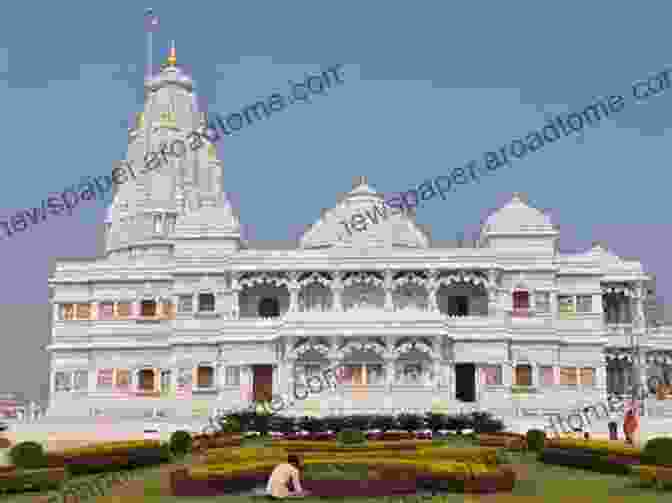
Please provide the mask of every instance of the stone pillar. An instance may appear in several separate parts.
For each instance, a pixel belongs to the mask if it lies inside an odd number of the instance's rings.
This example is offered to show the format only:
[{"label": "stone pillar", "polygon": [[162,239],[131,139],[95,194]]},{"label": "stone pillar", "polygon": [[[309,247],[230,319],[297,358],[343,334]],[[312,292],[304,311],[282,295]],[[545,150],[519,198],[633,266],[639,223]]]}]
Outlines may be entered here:
[{"label": "stone pillar", "polygon": [[539,370],[538,366],[536,362],[531,362],[530,364],[531,368],[531,372],[532,374],[531,379],[532,387],[534,388],[538,388],[540,383],[539,382]]},{"label": "stone pillar", "polygon": [[428,273],[428,278],[426,284],[427,289],[428,293],[429,312],[439,312],[438,301],[437,296],[439,287],[438,280],[438,270],[430,270]]},{"label": "stone pillar", "polygon": [[386,269],[385,272],[384,284],[385,298],[384,311],[394,311],[393,294],[393,271]]},{"label": "stone pillar", "polygon": [[434,381],[433,386],[434,390],[439,391],[441,387],[441,359],[438,355],[433,358],[433,365]]},{"label": "stone pillar", "polygon": [[395,363],[397,355],[393,354],[386,354],[384,358],[385,364],[386,388],[386,392],[390,393],[394,384],[395,372]]},{"label": "stone pillar", "polygon": [[600,314],[602,320],[603,314],[603,305],[602,292],[595,294],[592,295],[592,309],[593,314]]},{"label": "stone pillar", "polygon": [[292,355],[286,359],[285,364],[286,380],[287,386],[287,392],[289,396],[291,402],[294,398],[292,394],[293,394],[295,380],[294,373],[295,375],[296,356]]},{"label": "stone pillar", "polygon": [[498,297],[497,275],[497,271],[493,270],[488,270],[488,275],[489,283],[487,288],[488,294],[488,317],[497,317],[501,311],[498,307]]},{"label": "stone pillar", "polygon": [[513,384],[513,374],[515,366],[515,362],[504,362],[502,369],[503,375],[502,375],[504,387],[505,386],[510,388]]},{"label": "stone pillar", "polygon": [[240,291],[243,289],[239,283],[239,273],[233,273],[232,275],[231,288],[233,297],[231,309],[231,319],[235,320],[239,319],[240,311],[239,298],[240,300]]},{"label": "stone pillar", "polygon": [[533,313],[537,312],[536,311],[536,301],[535,290],[531,289],[528,291],[529,299],[529,310]]},{"label": "stone pillar", "polygon": [[549,299],[550,313],[552,321],[555,322],[558,317],[558,302],[557,291],[555,289],[549,292]]},{"label": "stone pillar", "polygon": [[456,400],[456,381],[455,362],[450,362],[448,367],[449,385],[449,400]]},{"label": "stone pillar", "polygon": [[342,274],[339,270],[332,273],[332,278],[331,285],[334,307],[334,311],[339,312],[343,311],[342,297],[342,293],[344,288],[342,281]]},{"label": "stone pillar", "polygon": [[59,315],[60,308],[60,304],[56,303],[53,303],[52,306],[53,306],[52,315],[52,320],[54,324],[58,321],[59,321],[60,316]]},{"label": "stone pillar", "polygon": [[290,295],[290,299],[289,312],[298,312],[298,295],[300,290],[300,286],[298,282],[298,273],[293,271],[288,274],[290,279],[288,287]]}]

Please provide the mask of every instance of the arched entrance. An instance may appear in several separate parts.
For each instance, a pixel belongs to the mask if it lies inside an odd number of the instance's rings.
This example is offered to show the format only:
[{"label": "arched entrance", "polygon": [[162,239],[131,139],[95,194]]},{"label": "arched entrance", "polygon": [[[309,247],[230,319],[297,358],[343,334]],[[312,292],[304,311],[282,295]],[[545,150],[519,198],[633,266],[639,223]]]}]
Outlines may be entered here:
[{"label": "arched entrance", "polygon": [[278,317],[280,313],[279,304],[278,300],[275,298],[266,297],[261,299],[258,306],[258,312],[259,316],[263,318],[274,317]]}]

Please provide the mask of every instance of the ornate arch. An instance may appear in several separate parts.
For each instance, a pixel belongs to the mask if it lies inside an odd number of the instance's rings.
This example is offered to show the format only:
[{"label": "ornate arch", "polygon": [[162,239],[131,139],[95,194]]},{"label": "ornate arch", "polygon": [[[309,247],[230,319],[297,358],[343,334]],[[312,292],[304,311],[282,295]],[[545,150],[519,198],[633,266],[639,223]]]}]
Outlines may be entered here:
[{"label": "ornate arch", "polygon": [[424,288],[427,290],[428,286],[428,279],[423,277],[416,273],[409,273],[402,276],[398,278],[393,281],[393,290],[397,290],[399,288],[408,284],[414,284]]},{"label": "ornate arch", "polygon": [[343,281],[343,286],[352,286],[356,283],[362,283],[379,287],[384,288],[384,280],[379,278],[372,274],[365,274],[358,272],[350,275]]},{"label": "ornate arch", "polygon": [[329,346],[323,343],[315,343],[309,340],[298,344],[292,350],[288,352],[288,357],[294,357],[298,358],[308,351],[314,350],[324,356],[328,354],[329,350]]},{"label": "ornate arch", "polygon": [[436,280],[436,285],[439,286],[443,285],[448,286],[452,285],[454,283],[470,283],[474,285],[483,285],[483,287],[487,289],[491,282],[488,279],[476,274],[472,273],[466,273],[460,272],[451,274],[441,277]]},{"label": "ornate arch", "polygon": [[618,294],[622,294],[627,297],[634,297],[635,295],[634,289],[626,286],[611,287],[603,286],[602,285],[601,290],[603,294],[612,294],[610,293]]},{"label": "ornate arch", "polygon": [[339,351],[344,354],[350,352],[354,349],[365,351],[373,351],[378,355],[382,357],[386,349],[384,345],[378,342],[349,341],[340,348],[339,347]]},{"label": "ornate arch", "polygon": [[426,343],[422,341],[408,341],[410,342],[405,342],[399,345],[393,349],[393,353],[399,355],[410,351],[416,349],[427,354],[432,359],[438,357],[438,354],[434,351],[432,347]]},{"label": "ornate arch", "polygon": [[261,284],[270,284],[277,287],[284,286],[289,288],[290,280],[282,275],[273,275],[263,272],[265,273],[256,274],[241,278],[238,282],[241,288],[252,287]]},{"label": "ornate arch", "polygon": [[298,282],[299,287],[303,288],[313,283],[316,283],[329,288],[331,281],[330,279],[326,278],[322,275],[315,272],[313,272],[301,278]]}]

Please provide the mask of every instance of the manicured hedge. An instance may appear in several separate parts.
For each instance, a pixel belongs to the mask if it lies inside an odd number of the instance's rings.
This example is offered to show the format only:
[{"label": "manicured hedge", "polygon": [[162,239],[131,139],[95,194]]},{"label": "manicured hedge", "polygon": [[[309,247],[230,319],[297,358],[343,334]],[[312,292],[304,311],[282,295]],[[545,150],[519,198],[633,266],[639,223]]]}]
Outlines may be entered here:
[{"label": "manicured hedge", "polygon": [[224,429],[233,423],[240,427],[240,432],[257,431],[275,431],[287,434],[294,433],[303,430],[313,433],[331,431],[335,433],[345,429],[372,430],[379,430],[384,433],[390,430],[402,430],[412,434],[413,431],[428,429],[434,432],[441,430],[459,431],[466,430],[472,430],[477,433],[491,433],[503,431],[505,426],[502,421],[495,418],[488,412],[476,412],[469,414],[461,414],[451,415],[428,412],[424,414],[401,413],[395,416],[382,414],[358,414],[346,416],[329,416],[321,418],[309,417],[288,417],[281,414],[259,414],[249,409],[218,416],[216,422]]},{"label": "manicured hedge", "polygon": [[672,466],[672,438],[659,437],[649,440],[646,444],[641,455],[641,463],[644,464],[651,465]]},{"label": "manicured hedge", "polygon": [[170,438],[170,448],[173,453],[177,455],[183,455],[191,451],[193,441],[190,433],[182,430],[178,430],[173,433]]},{"label": "manicured hedge", "polygon": [[626,475],[631,472],[629,465],[620,463],[615,459],[600,454],[593,451],[574,449],[544,448],[539,455],[539,461],[548,464],[559,465],[599,472],[611,474]]}]

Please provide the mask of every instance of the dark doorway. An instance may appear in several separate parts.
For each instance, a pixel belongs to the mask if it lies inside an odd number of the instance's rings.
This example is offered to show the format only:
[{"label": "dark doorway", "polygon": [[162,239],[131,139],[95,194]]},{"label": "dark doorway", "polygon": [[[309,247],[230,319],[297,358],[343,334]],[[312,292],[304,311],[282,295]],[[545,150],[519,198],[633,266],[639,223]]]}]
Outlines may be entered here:
[{"label": "dark doorway", "polygon": [[255,365],[253,368],[253,396],[255,401],[272,401],[273,370],[273,365]]},{"label": "dark doorway", "polygon": [[448,314],[451,316],[468,316],[468,297],[464,296],[452,296],[448,298]]},{"label": "dark doorway", "polygon": [[277,298],[263,298],[259,303],[258,309],[258,313],[260,317],[278,317],[280,313],[279,312],[279,304]]},{"label": "dark doorway", "polygon": [[473,402],[476,400],[475,377],[475,365],[471,363],[461,363],[455,365],[456,391],[456,399],[466,402]]}]

